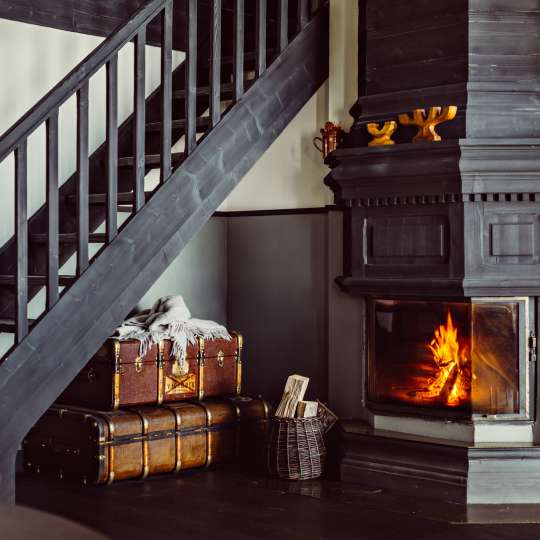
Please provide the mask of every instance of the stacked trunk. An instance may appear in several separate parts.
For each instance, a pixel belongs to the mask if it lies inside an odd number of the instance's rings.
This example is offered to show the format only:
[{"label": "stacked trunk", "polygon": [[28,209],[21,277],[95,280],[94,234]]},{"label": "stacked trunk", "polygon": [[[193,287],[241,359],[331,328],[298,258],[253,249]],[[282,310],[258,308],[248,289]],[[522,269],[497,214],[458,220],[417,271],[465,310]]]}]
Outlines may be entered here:
[{"label": "stacked trunk", "polygon": [[24,441],[25,462],[27,470],[98,484],[109,484],[116,480],[145,478],[149,475],[166,474],[226,461],[242,456],[243,460],[256,462],[264,458],[267,429],[270,407],[263,399],[240,396],[242,371],[242,336],[234,333],[232,340],[199,340],[187,348],[187,373],[172,355],[171,342],[166,340],[152,347],[143,358],[138,355],[139,345],[137,341],[108,340],[59,399],[58,403],[45,414]]}]

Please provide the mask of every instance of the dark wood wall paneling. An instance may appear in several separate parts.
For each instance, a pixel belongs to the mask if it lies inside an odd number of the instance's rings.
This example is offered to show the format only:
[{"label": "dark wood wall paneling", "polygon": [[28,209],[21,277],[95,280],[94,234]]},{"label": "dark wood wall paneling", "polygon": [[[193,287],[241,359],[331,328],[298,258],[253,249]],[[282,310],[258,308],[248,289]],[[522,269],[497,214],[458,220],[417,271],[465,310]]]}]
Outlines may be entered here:
[{"label": "dark wood wall paneling", "polygon": [[366,74],[367,84],[365,89],[367,95],[466,81],[468,66],[468,44],[467,40],[468,30],[466,7],[468,2],[464,0],[456,0],[441,2],[434,2],[430,0],[380,0],[366,3],[366,45],[367,51]]},{"label": "dark wood wall paneling", "polygon": [[[509,3],[496,0],[454,0],[442,3],[419,0],[404,2],[397,0],[367,1],[361,11],[359,75],[361,95],[351,110],[356,122],[346,144],[350,146],[366,146],[370,139],[366,132],[365,124],[396,118],[399,113],[432,106],[454,104],[460,108],[455,121],[443,124],[437,129],[444,139],[499,137],[525,138],[540,137],[540,115],[535,111],[540,74],[537,58],[540,53],[540,10],[536,2],[521,0]],[[400,127],[394,138],[399,143],[409,142],[414,135],[415,127]]]}]

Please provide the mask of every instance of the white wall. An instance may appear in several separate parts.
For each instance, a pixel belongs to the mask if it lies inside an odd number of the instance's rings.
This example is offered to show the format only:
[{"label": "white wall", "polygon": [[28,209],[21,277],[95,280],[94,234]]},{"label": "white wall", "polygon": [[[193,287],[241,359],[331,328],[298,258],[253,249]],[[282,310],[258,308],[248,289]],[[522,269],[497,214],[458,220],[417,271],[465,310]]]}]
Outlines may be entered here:
[{"label": "white wall", "polygon": [[343,128],[348,129],[352,123],[352,118],[349,114],[350,109],[359,97],[358,86],[358,27],[359,23],[358,2],[354,0],[330,0],[330,56],[329,79],[329,118],[341,124]]},{"label": "white wall", "polygon": [[191,241],[138,303],[137,309],[145,309],[151,307],[157,298],[169,295],[182,295],[193,316],[198,318],[214,320],[222,324],[227,324],[227,289],[228,271],[227,267],[228,255],[227,228],[228,230],[227,218],[221,217],[213,217]]},{"label": "white wall", "polygon": [[312,141],[328,117],[328,83],[325,83],[303,108],[248,173],[225,202],[220,209],[225,211],[295,208],[314,207],[324,206],[330,202],[330,193],[322,181],[328,171],[322,160],[321,155],[313,146]]}]

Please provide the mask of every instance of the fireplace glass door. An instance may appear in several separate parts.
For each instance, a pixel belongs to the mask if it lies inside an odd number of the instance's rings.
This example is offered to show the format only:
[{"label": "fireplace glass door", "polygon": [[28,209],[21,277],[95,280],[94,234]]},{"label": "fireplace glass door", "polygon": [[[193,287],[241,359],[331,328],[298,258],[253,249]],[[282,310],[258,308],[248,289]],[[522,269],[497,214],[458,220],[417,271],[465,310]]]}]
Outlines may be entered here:
[{"label": "fireplace glass door", "polygon": [[516,415],[521,412],[520,379],[520,319],[525,316],[518,300],[514,301],[422,301],[376,300],[372,302],[371,332],[368,377],[368,399],[370,403],[403,406],[467,414],[489,415],[502,414]]}]

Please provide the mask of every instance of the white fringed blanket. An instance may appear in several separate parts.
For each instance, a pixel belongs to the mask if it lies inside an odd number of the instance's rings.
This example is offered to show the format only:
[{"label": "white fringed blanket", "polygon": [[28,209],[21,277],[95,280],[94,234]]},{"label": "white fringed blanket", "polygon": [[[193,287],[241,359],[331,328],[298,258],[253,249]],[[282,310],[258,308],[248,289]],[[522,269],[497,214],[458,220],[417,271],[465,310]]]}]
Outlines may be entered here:
[{"label": "white fringed blanket", "polygon": [[156,301],[152,308],[126,320],[123,324],[116,329],[114,336],[120,340],[127,340],[134,339],[140,342],[139,356],[144,356],[153,345],[164,339],[170,339],[172,343],[172,353],[178,362],[182,373],[187,373],[188,369],[186,358],[187,345],[195,343],[197,336],[206,340],[215,339],[232,339],[225,327],[213,321],[191,318],[190,312],[181,296],[167,296]]}]

